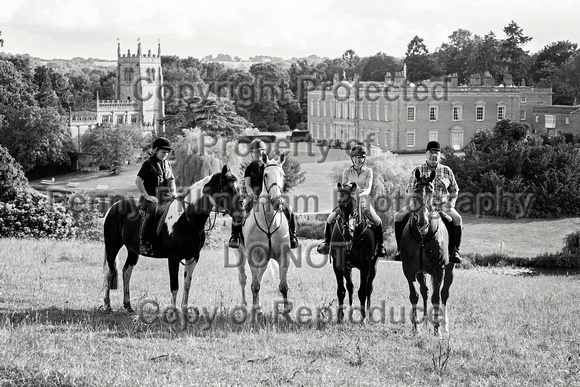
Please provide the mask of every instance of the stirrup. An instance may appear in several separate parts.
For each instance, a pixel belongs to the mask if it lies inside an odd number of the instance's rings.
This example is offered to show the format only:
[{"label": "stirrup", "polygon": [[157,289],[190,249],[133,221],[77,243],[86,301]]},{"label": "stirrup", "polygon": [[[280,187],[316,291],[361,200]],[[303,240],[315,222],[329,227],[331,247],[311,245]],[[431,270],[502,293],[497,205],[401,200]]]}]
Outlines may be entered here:
[{"label": "stirrup", "polygon": [[329,246],[327,242],[326,241],[319,245],[316,251],[320,254],[325,255],[329,254]]},{"label": "stirrup", "polygon": [[462,259],[458,251],[456,250],[452,255],[449,261],[451,263],[460,264],[462,263]]},{"label": "stirrup", "polygon": [[240,243],[240,239],[239,236],[235,235],[232,235],[229,240],[229,244],[228,242],[230,248],[239,248]]},{"label": "stirrup", "polygon": [[393,260],[396,261],[401,261],[400,250],[397,250],[394,256],[393,255]]},{"label": "stirrup", "polygon": [[293,236],[290,236],[290,248],[293,249],[297,248],[299,244],[297,237],[295,235],[291,235]]},{"label": "stirrup", "polygon": [[153,255],[152,247],[150,242],[142,242],[144,243],[140,243],[139,254],[144,255]]},{"label": "stirrup", "polygon": [[386,257],[386,251],[383,245],[377,245],[376,249],[375,256],[379,258]]}]

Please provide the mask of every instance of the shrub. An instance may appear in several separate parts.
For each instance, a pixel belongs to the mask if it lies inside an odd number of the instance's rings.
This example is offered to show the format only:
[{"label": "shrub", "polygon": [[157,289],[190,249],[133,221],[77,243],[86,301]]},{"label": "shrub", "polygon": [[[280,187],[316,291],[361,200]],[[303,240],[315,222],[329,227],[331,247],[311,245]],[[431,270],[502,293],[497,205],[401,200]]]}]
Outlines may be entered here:
[{"label": "shrub", "polygon": [[580,230],[578,230],[569,234],[564,238],[564,242],[563,253],[569,255],[574,255],[580,257]]},{"label": "shrub", "polygon": [[28,181],[19,163],[11,156],[6,148],[0,146],[0,200],[1,202],[14,200],[18,192],[28,188]]}]

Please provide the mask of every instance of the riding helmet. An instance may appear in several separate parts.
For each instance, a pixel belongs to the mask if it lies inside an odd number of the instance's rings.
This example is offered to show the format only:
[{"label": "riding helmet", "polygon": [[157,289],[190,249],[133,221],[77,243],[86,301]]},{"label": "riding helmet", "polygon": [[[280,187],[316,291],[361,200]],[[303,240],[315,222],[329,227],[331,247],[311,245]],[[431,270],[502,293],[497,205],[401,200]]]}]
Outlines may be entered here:
[{"label": "riding helmet", "polygon": [[256,139],[255,139],[251,142],[250,147],[250,151],[259,150],[266,150],[266,148],[265,144],[262,140]]},{"label": "riding helmet", "polygon": [[167,138],[163,137],[158,137],[153,143],[152,149],[156,150],[161,149],[165,150],[170,151],[172,150],[171,143]]},{"label": "riding helmet", "polygon": [[356,144],[358,145],[353,146],[350,153],[350,157],[359,156],[367,157],[367,152],[366,147],[360,144]]}]

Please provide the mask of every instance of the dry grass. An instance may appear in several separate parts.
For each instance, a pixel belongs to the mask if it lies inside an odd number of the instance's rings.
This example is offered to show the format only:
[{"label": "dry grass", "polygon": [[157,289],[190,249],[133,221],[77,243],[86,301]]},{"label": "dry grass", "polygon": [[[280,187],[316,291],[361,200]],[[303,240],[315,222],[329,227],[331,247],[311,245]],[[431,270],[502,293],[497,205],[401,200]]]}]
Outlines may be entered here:
[{"label": "dry grass", "polygon": [[[440,339],[432,336],[428,327],[421,327],[419,334],[412,334],[408,316],[408,291],[399,263],[380,262],[372,305],[386,305],[387,315],[392,308],[394,319],[362,326],[358,324],[275,322],[272,313],[273,303],[279,300],[276,277],[269,270],[264,277],[262,291],[265,319],[257,323],[246,322],[239,325],[230,319],[228,311],[239,303],[237,269],[224,267],[223,249],[206,249],[194,275],[191,297],[195,306],[217,312],[214,323],[198,322],[185,328],[160,322],[148,325],[121,310],[122,291],[113,292],[113,314],[102,313],[102,244],[2,239],[0,245],[3,254],[0,266],[0,379],[4,385],[38,385],[158,386],[220,384],[225,385],[345,385],[578,385],[580,362],[579,306],[576,300],[580,287],[579,276],[558,277],[548,276],[527,277],[494,275],[476,270],[457,270],[450,301],[451,334]],[[336,308],[335,279],[329,264],[320,268],[292,266],[289,273],[290,296],[295,308],[291,315],[296,320],[295,310],[300,306]],[[163,307],[169,300],[166,261],[143,258],[135,269],[132,284],[133,305],[146,298],[155,300]]]}]

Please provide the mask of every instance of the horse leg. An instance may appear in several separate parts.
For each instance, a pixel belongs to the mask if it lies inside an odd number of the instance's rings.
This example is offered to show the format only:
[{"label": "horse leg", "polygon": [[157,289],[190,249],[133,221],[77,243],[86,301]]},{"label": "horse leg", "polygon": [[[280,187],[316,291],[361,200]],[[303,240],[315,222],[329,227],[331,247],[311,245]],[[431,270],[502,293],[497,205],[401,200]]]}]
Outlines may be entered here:
[{"label": "horse leg", "polygon": [[243,253],[240,248],[238,251],[239,256],[238,263],[238,271],[239,271],[238,275],[239,283],[241,288],[242,304],[243,306],[247,306],[245,288],[247,281],[247,277],[245,269],[246,269],[246,256],[244,252]]},{"label": "horse leg", "polygon": [[110,290],[116,290],[118,287],[118,272],[116,266],[116,259],[118,252],[122,246],[122,243],[119,237],[119,240],[113,242],[107,239],[105,241],[105,246],[104,263],[103,263],[105,275],[104,276],[105,288],[104,305],[104,309],[107,313],[112,311],[110,301]]},{"label": "horse leg", "polygon": [[176,258],[168,258],[168,264],[170,280],[170,288],[172,296],[172,304],[175,308],[176,304],[177,295],[179,287],[179,282],[178,277],[180,260]]},{"label": "horse leg", "polygon": [[292,308],[288,304],[288,287],[287,282],[288,262],[283,262],[286,260],[281,259],[279,263],[279,275],[280,279],[279,286],[279,290],[282,295],[284,303],[284,315],[290,312]]},{"label": "horse leg", "polygon": [[442,322],[442,328],[445,333],[449,333],[449,323],[447,311],[447,302],[449,295],[449,290],[451,285],[453,281],[453,269],[455,264],[451,263],[451,264],[446,265],[444,274],[443,285],[441,291],[441,304],[443,309],[442,311],[443,315]]},{"label": "horse leg", "polygon": [[409,299],[411,303],[412,307],[411,317],[411,321],[413,325],[413,331],[416,332],[417,330],[417,322],[418,324],[417,315],[417,305],[419,297],[415,284],[415,280],[414,276],[407,276],[407,280],[409,288]]},{"label": "horse leg", "polygon": [[129,313],[133,313],[134,311],[131,305],[130,298],[130,281],[133,269],[137,263],[139,258],[138,254],[128,249],[127,259],[124,265],[122,270],[123,276],[123,294],[124,306],[125,310]]},{"label": "horse leg", "polygon": [[428,306],[429,293],[429,289],[427,286],[425,275],[424,273],[418,273],[417,275],[417,279],[420,286],[420,291],[423,303],[423,321],[426,325],[427,322]]},{"label": "horse leg", "polygon": [[334,271],[337,282],[337,295],[338,301],[337,322],[342,323],[344,316],[344,301],[346,290],[344,284],[344,279],[345,275],[344,274],[343,269],[337,267],[337,261],[335,257],[334,264]]},{"label": "horse leg", "polygon": [[431,298],[431,302],[433,307],[433,315],[434,335],[439,337],[439,331],[440,321],[439,312],[441,296],[441,287],[443,279],[443,270],[437,270],[432,276],[433,293]]},{"label": "horse leg", "polygon": [[263,260],[255,267],[251,267],[252,277],[252,283],[251,288],[253,296],[252,316],[262,316],[261,306],[259,298],[259,293],[263,276],[267,268],[268,264],[268,260]]},{"label": "horse leg", "polygon": [[363,282],[363,277],[361,272],[361,289],[363,283],[366,287],[366,306],[361,303],[361,307],[366,308],[367,320],[369,317],[371,305],[371,297],[373,290],[373,282],[376,275],[376,265],[377,261],[375,259],[374,262],[371,262],[368,269],[368,273],[366,276],[366,280]]},{"label": "horse leg", "polygon": [[184,273],[184,287],[183,291],[181,308],[184,315],[186,314],[188,305],[188,301],[189,293],[191,286],[192,279],[192,275],[197,264],[199,259],[199,256],[190,259],[185,262]]}]

